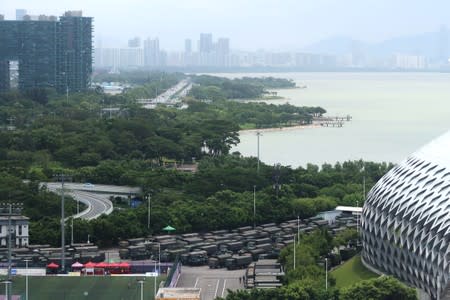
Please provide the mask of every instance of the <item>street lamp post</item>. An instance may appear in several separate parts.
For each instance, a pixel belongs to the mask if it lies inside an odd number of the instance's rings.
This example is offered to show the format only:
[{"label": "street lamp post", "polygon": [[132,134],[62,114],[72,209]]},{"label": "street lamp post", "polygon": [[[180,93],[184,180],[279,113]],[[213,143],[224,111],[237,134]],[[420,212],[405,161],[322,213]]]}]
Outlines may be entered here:
[{"label": "street lamp post", "polygon": [[155,263],[155,272],[154,276],[155,274],[154,279],[154,298],[156,298],[157,292],[157,287],[156,289],[157,281],[157,277],[156,270],[157,266],[156,264],[156,260],[154,261]]},{"label": "street lamp post", "polygon": [[260,131],[257,131],[256,136],[257,134],[257,174],[259,174],[260,164],[260,136],[262,135]]},{"label": "street lamp post", "polygon": [[160,243],[158,243],[158,277],[161,272],[161,250]]},{"label": "street lamp post", "polygon": [[11,224],[12,206],[12,204],[10,203],[8,203],[8,279],[11,283],[11,273],[12,263],[11,258],[12,252],[11,229],[12,231]]},{"label": "street lamp post", "polygon": [[65,207],[64,186],[64,174],[61,174],[61,269],[64,274],[65,271]]},{"label": "street lamp post", "polygon": [[298,215],[297,217],[297,242],[299,245],[300,238],[299,233],[300,235],[300,220]]},{"label": "street lamp post", "polygon": [[144,280],[139,280],[138,282],[140,285],[140,298],[141,300],[145,299],[143,297],[143,288]]},{"label": "street lamp post", "polygon": [[72,216],[71,221],[71,245],[75,244],[74,243],[74,219]]},{"label": "street lamp post", "polygon": [[328,260],[329,259],[325,258],[325,287],[327,291],[328,288]]},{"label": "street lamp post", "polygon": [[256,225],[256,185],[254,185],[253,188],[253,229],[255,229]]},{"label": "street lamp post", "polygon": [[149,193],[147,196],[148,208],[147,225],[148,230],[150,230],[151,214],[151,196]]},{"label": "street lamp post", "polygon": [[11,299],[9,297],[9,292],[8,294],[9,287],[7,286],[13,282],[10,280],[5,280],[1,282],[5,284],[5,299],[9,299],[7,300]]},{"label": "street lamp post", "polygon": [[294,244],[293,242],[294,251],[293,266],[294,271],[296,268],[296,241],[295,241],[296,239],[294,234]]},{"label": "street lamp post", "polygon": [[23,260],[25,261],[26,265],[26,274],[25,281],[26,289],[25,300],[28,300],[29,298],[29,294],[28,277],[28,263],[32,260],[28,259]]}]

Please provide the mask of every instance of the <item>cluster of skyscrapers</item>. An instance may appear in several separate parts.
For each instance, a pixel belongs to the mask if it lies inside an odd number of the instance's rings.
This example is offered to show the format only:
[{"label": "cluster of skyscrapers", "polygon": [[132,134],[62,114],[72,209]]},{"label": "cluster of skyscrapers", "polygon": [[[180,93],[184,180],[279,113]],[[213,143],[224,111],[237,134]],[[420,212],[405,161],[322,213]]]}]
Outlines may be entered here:
[{"label": "cluster of skyscrapers", "polygon": [[82,16],[82,11],[70,11],[59,17],[42,15],[36,16],[27,15],[25,10],[16,10],[16,20],[4,20],[4,16],[0,14],[0,91],[7,91],[10,87],[10,66],[12,61],[18,63],[18,89],[27,90],[38,88],[53,88],[60,92],[70,91],[75,92],[86,90],[89,86],[92,72],[92,18]]},{"label": "cluster of skyscrapers", "polygon": [[142,41],[139,37],[132,38],[128,42],[128,47],[120,48],[103,48],[100,42],[95,50],[95,68],[104,68],[114,70],[132,68],[148,67],[153,68],[169,66],[183,67],[190,66],[206,66],[227,67],[231,65],[230,46],[230,40],[227,38],[219,38],[215,43],[211,33],[201,33],[198,42],[197,51],[194,51],[193,43],[191,39],[186,39],[184,45],[184,52],[170,52],[160,49],[159,38],[148,38]]},{"label": "cluster of skyscrapers", "polygon": [[195,49],[192,39],[185,39],[184,44],[184,51],[166,51],[160,48],[159,38],[147,38],[141,44],[141,39],[137,37],[129,40],[128,47],[118,48],[103,48],[99,42],[95,51],[94,64],[96,68],[117,71],[121,69],[152,68],[182,68],[197,67],[222,69],[227,68],[286,68],[302,70],[325,70],[342,68],[355,69],[362,69],[366,68],[390,70],[424,70],[430,68],[437,68],[448,65],[447,59],[442,58],[439,62],[422,55],[403,53],[394,53],[383,56],[372,56],[357,48],[353,49],[346,54],[339,55],[292,51],[281,51],[277,52],[264,50],[252,51],[230,50],[230,38],[220,38],[214,42],[212,34],[208,33],[201,33]]}]

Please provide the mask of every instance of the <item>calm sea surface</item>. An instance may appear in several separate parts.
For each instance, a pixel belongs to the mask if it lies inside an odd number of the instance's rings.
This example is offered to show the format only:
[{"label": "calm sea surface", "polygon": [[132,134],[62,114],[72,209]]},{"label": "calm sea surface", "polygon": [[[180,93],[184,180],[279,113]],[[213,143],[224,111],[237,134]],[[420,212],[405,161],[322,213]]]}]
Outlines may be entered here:
[{"label": "calm sea surface", "polygon": [[[440,73],[262,73],[248,74],[216,74],[225,77],[238,77],[247,76],[254,77],[269,76],[293,79],[299,85],[306,85],[307,89],[293,89],[279,90],[278,94],[286,98],[282,100],[266,101],[272,103],[288,103],[299,106],[320,106],[326,109],[330,116],[350,114],[354,119],[340,128],[316,128],[268,132],[264,132],[260,139],[260,159],[267,164],[279,163],[295,167],[313,163],[318,164],[360,159],[375,161],[398,162],[427,142],[450,129],[450,74]],[[245,156],[257,156],[257,139],[254,132],[244,132],[240,134],[241,143],[231,151],[238,151]]]}]

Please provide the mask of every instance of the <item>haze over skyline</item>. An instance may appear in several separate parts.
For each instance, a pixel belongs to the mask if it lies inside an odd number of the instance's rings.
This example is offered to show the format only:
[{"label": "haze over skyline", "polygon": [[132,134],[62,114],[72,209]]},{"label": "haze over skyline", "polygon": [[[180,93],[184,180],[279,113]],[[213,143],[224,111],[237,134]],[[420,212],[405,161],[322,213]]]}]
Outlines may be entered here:
[{"label": "haze over skyline", "polygon": [[428,2],[417,0],[399,0],[395,1],[381,0],[345,0],[341,1],[325,0],[304,1],[296,0],[253,0],[245,1],[233,0],[225,1],[191,0],[184,1],[170,0],[156,0],[152,1],[136,0],[123,1],[113,0],[78,1],[68,0],[55,1],[47,0],[35,1],[17,0],[0,4],[0,14],[4,14],[6,19],[14,19],[16,8],[26,9],[30,15],[43,14],[60,16],[67,10],[82,10],[84,16],[94,17],[94,29],[95,41],[100,38],[104,46],[124,46],[127,40],[135,36],[145,37],[158,37],[163,48],[170,50],[183,50],[184,38],[191,38],[195,44],[201,32],[211,32],[215,38],[226,37],[231,38],[231,48],[245,50],[265,49],[270,50],[298,50],[323,39],[339,36],[345,36],[371,43],[378,42],[395,37],[437,31],[440,25],[450,26],[448,15],[450,8],[450,2],[443,0],[435,0],[431,6]]}]

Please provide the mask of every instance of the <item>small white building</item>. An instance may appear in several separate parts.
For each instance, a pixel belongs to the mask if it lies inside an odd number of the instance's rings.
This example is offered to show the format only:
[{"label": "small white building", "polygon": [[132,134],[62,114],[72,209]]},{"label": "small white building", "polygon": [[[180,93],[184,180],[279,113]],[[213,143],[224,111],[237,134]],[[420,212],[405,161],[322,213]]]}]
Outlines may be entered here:
[{"label": "small white building", "polygon": [[[21,215],[11,215],[11,238],[12,246],[17,248],[27,246],[29,243],[29,218]],[[0,215],[0,247],[7,247],[8,241],[8,215]]]}]

